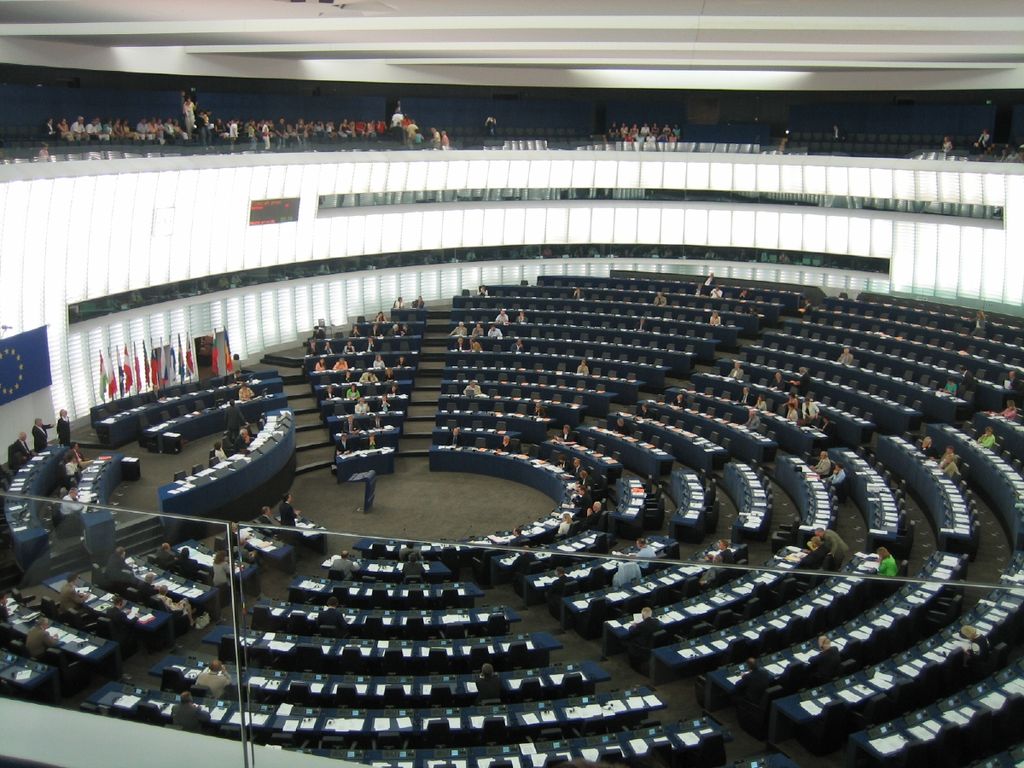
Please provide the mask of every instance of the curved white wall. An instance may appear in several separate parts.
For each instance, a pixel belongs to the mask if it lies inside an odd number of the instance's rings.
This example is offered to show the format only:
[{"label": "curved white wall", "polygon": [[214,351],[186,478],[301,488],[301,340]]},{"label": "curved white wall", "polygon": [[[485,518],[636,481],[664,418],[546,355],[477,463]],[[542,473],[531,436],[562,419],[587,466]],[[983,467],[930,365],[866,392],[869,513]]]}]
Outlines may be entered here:
[{"label": "curved white wall", "polygon": [[[397,251],[510,244],[662,244],[782,248],[891,259],[893,288],[1020,303],[1024,296],[1024,269],[1014,257],[1024,244],[1020,212],[1024,206],[1024,170],[1018,166],[809,157],[680,155],[671,157],[613,153],[383,152],[260,156],[249,155],[0,166],[0,321],[20,329],[49,324],[54,403],[80,415],[98,398],[98,352],[138,342],[228,327],[235,351],[248,356],[270,346],[294,342],[319,317],[330,316],[337,322],[388,303],[399,293],[439,299],[480,283],[532,278],[542,269],[606,270],[609,263],[528,262],[490,267],[492,274],[469,265],[345,275],[192,300],[172,308],[121,313],[67,329],[67,304],[152,285],[260,267]],[[591,187],[744,191],[851,196],[1003,206],[1006,222],[781,205],[591,201],[510,202],[380,206],[318,212],[318,195],[401,191],[412,201],[421,190]],[[298,223],[249,227],[249,201],[275,197],[300,197]]]}]

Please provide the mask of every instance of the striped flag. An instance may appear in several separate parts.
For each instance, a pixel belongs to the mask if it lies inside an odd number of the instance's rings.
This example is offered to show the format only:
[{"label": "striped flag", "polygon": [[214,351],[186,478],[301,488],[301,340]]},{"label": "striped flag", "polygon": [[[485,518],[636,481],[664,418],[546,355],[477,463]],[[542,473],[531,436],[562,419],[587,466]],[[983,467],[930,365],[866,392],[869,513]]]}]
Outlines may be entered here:
[{"label": "striped flag", "polygon": [[100,378],[100,387],[101,399],[106,400],[109,381],[102,351],[99,352]]},{"label": "striped flag", "polygon": [[124,363],[123,367],[124,375],[124,383],[126,394],[131,395],[131,391],[133,386],[133,379],[132,360],[129,354],[127,345],[125,342],[124,349]]}]

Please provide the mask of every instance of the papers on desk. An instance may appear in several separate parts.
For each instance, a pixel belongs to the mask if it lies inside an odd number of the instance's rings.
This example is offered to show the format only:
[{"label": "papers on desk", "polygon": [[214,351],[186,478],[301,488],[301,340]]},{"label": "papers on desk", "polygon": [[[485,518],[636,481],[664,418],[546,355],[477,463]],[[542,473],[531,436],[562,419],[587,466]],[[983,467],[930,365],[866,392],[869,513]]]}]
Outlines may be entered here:
[{"label": "papers on desk", "polygon": [[270,641],[268,645],[271,650],[279,652],[286,652],[290,651],[295,647],[295,643],[283,641],[275,641]]},{"label": "papers on desk", "polygon": [[890,735],[871,740],[870,744],[879,754],[886,755],[892,754],[901,750],[909,741],[901,734],[895,733]]},{"label": "papers on desk", "polygon": [[817,703],[813,701],[801,701],[800,706],[802,709],[812,716],[817,717],[823,712],[823,708]]},{"label": "papers on desk", "polygon": [[113,706],[121,708],[130,709],[134,707],[141,702],[141,698],[133,695],[121,695],[113,702]]},{"label": "papers on desk", "polygon": [[14,676],[15,681],[21,682],[26,680],[32,677],[33,673],[31,670],[19,670]]}]

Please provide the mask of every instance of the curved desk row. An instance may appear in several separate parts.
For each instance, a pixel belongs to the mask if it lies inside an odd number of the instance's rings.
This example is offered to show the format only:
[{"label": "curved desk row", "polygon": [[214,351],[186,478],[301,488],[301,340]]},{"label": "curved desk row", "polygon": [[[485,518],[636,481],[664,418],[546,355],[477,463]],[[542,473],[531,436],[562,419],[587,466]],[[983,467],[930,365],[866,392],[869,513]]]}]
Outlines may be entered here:
[{"label": "curved desk row", "polygon": [[564,400],[585,407],[587,415],[604,416],[608,413],[613,396],[611,392],[601,392],[581,388],[577,389],[549,384],[526,384],[492,381],[470,374],[463,378],[442,378],[441,384],[442,396],[457,396],[462,394],[469,381],[476,379],[483,393],[489,396],[515,399],[522,397],[556,403]]},{"label": "curved desk row", "polygon": [[[529,368],[524,366],[531,363],[528,356],[515,362],[523,364],[514,366],[446,365],[442,372],[442,379],[477,378],[480,382],[495,381],[502,383],[553,385],[577,390],[582,389],[601,393],[606,391],[612,393],[612,401],[627,404],[636,403],[640,384],[634,377],[630,379],[597,374],[593,371],[589,374],[581,374],[566,370],[567,365],[564,359],[550,370],[545,369],[541,363],[535,363]],[[460,363],[464,363],[467,358],[460,358]]]},{"label": "curved desk row", "polygon": [[[570,328],[599,329],[631,334],[638,330],[642,322],[644,331],[654,334],[670,336],[672,342],[688,352],[697,352],[699,346],[702,357],[710,351],[714,352],[716,345],[706,345],[707,341],[717,342],[717,349],[736,349],[740,330],[736,326],[726,325],[712,326],[705,322],[658,317],[650,318],[612,312],[597,313],[572,310],[564,310],[559,312],[531,312],[527,320],[546,329],[565,325]],[[465,309],[452,312],[452,322],[462,321],[469,327],[478,323],[486,327],[493,319],[490,312],[480,309]],[[518,330],[523,326],[517,324],[514,319],[507,327],[511,329],[512,335],[532,335]]]},{"label": "curved desk row", "polygon": [[[180,453],[183,441],[192,441],[218,434],[226,430],[226,414],[229,404],[225,403],[194,412],[145,428],[140,437],[140,444],[152,451],[163,453]],[[248,401],[238,401],[237,405],[247,423],[256,423],[268,412],[287,408],[288,403],[287,396],[282,392],[265,392]]]},{"label": "curved desk row", "polygon": [[584,426],[577,430],[578,440],[589,447],[593,447],[601,453],[620,459],[624,467],[644,477],[659,478],[671,471],[674,461],[673,455],[643,440],[614,431],[619,414],[610,414],[607,418],[607,427]]},{"label": "curved desk row", "polygon": [[349,355],[340,354],[306,355],[303,361],[303,370],[309,376],[316,375],[314,370],[318,361],[322,361],[327,369],[331,369],[340,360],[345,360],[349,369],[363,370],[372,368],[376,355],[380,354],[385,366],[394,369],[417,368],[419,363],[419,350],[400,352],[396,351],[378,352],[366,352]]},{"label": "curved desk row", "polygon": [[390,386],[391,381],[397,381],[401,384],[412,381],[416,373],[416,367],[409,365],[390,368],[393,379],[386,379],[388,368],[382,369],[369,367],[363,368],[351,368],[344,370],[307,371],[307,376],[316,393],[317,385],[326,385],[331,384],[344,385],[350,382],[357,382],[365,371],[371,371],[380,379],[379,386]]},{"label": "curved desk row", "polygon": [[721,469],[729,458],[728,451],[723,447],[683,427],[683,422],[672,414],[662,413],[656,419],[620,412],[611,415],[617,419],[621,417],[626,425],[632,428],[651,444],[660,443],[663,449],[671,452],[677,461],[685,465],[708,472]]},{"label": "curved desk row", "polygon": [[[145,428],[197,411],[202,411],[238,398],[239,385],[231,384],[205,389],[191,389],[177,396],[160,398],[152,402],[134,407],[103,419],[93,425],[99,441],[105,446],[119,446],[140,438]],[[261,378],[249,377],[248,382],[255,395],[283,393],[283,380],[278,376],[269,376],[261,371]]]},{"label": "curved desk row", "polygon": [[545,417],[512,413],[501,413],[489,411],[469,410],[439,410],[434,418],[437,427],[456,427],[474,429],[492,429],[502,433],[512,430],[507,434],[518,433],[522,439],[532,443],[541,443],[548,439],[548,428],[551,420]]},{"label": "curved desk row", "polygon": [[[547,354],[593,361],[598,359],[642,365],[650,365],[666,374],[680,377],[688,375],[692,371],[694,355],[688,352],[641,346],[637,344],[604,342],[599,340],[585,341],[573,339],[559,339],[543,337],[521,337],[526,350],[543,352]],[[480,337],[476,339],[485,351],[515,353],[513,336],[503,338]],[[453,340],[448,350],[457,350],[457,340]]]},{"label": "curved desk row", "polygon": [[[326,340],[312,340],[309,347],[312,354],[317,356],[334,355],[346,356],[371,355],[387,353],[407,353],[419,350],[422,342],[422,336],[404,335],[406,336],[371,336],[343,337]],[[352,345],[351,351],[344,349],[350,340]]]},{"label": "curved desk row", "polygon": [[682,407],[669,403],[658,403],[654,401],[642,401],[640,407],[646,406],[658,418],[663,415],[677,420],[686,428],[707,438],[711,444],[720,445],[731,455],[736,458],[764,463],[773,461],[778,445],[774,440],[746,427],[744,423],[735,423],[720,417],[702,413],[693,407]]},{"label": "curved desk row", "polygon": [[567,469],[571,469],[574,459],[578,459],[582,467],[586,469],[591,478],[600,478],[604,485],[609,485],[617,481],[623,471],[623,466],[621,462],[600,452],[587,447],[580,443],[557,440],[548,440],[538,446],[538,458],[554,463],[556,458],[561,457]]},{"label": "curved desk row", "polygon": [[[519,368],[523,367],[540,368],[555,371],[562,367],[574,367],[579,358],[564,354],[543,352],[528,349],[522,352],[511,351],[446,351],[444,361],[445,367],[502,367]],[[638,380],[647,387],[660,389],[665,387],[666,367],[629,361],[616,358],[589,358],[589,367],[592,374],[600,376],[619,377],[620,375],[628,380]]]},{"label": "curved desk row", "polygon": [[[24,572],[38,559],[48,554],[49,546],[49,535],[41,522],[40,509],[42,502],[18,499],[12,495],[5,497],[4,508],[7,525],[11,533],[13,554],[18,567]],[[52,446],[32,458],[16,472],[8,490],[8,494],[23,494],[38,496],[50,496],[63,474],[63,458],[67,449],[59,446]]]},{"label": "curved desk row", "polygon": [[775,480],[794,501],[801,518],[800,532],[809,536],[818,528],[833,529],[836,518],[836,502],[826,483],[805,463],[798,458],[783,454],[776,456],[775,467]]},{"label": "curved desk row", "polygon": [[898,476],[903,478],[921,501],[926,512],[933,525],[939,550],[972,554],[976,551],[978,543],[977,523],[957,484],[943,473],[936,461],[929,459],[911,443],[901,437],[891,436],[881,436],[876,444],[876,458]]},{"label": "curved desk row", "polygon": [[520,432],[488,429],[459,428],[459,435],[453,438],[452,427],[434,427],[431,432],[432,445],[438,446],[486,448],[494,451],[501,447],[503,437],[507,435],[514,444],[518,444],[521,437]]},{"label": "curved desk row", "polygon": [[883,545],[900,554],[909,551],[913,539],[906,525],[905,515],[891,489],[878,471],[854,451],[844,448],[833,448],[828,451],[829,459],[842,463],[847,473],[849,494],[865,519],[868,527],[868,540],[870,550]]},{"label": "curved desk row", "polygon": [[484,449],[431,446],[429,454],[429,471],[466,472],[487,475],[527,485],[547,495],[557,505],[570,504],[574,490],[573,477],[551,464],[519,454],[506,454]]},{"label": "curved desk row", "polygon": [[713,494],[709,494],[700,475],[690,469],[681,467],[673,470],[670,477],[670,495],[677,507],[669,522],[669,530],[672,537],[678,541],[693,543],[700,543],[707,534],[714,531],[717,521],[717,516],[714,512]]},{"label": "curved desk row", "polygon": [[936,450],[942,450],[951,445],[957,455],[969,462],[969,470],[965,475],[992,503],[992,508],[1001,519],[1009,534],[1012,549],[1024,549],[1024,477],[1003,456],[983,447],[967,435],[949,425],[927,424],[925,433],[931,436]]},{"label": "curved desk row", "polygon": [[[336,450],[342,452],[365,450],[370,448],[370,438],[373,437],[376,447],[380,448],[389,447],[397,450],[401,433],[397,426],[389,425],[378,428],[357,430],[352,432],[345,430],[334,433],[333,437]],[[347,426],[347,420],[343,426]]]},{"label": "curved desk row", "polygon": [[732,525],[732,541],[741,541],[743,536],[762,541],[766,541],[770,532],[773,507],[770,489],[747,463],[733,461],[726,464],[723,473],[723,487],[732,499],[737,510],[737,516]]},{"label": "curved desk row", "polygon": [[[739,380],[727,377],[732,368],[732,360],[721,360],[718,365],[725,374],[695,373],[690,377],[694,388],[719,397],[734,399],[749,407],[754,407],[758,395],[764,396],[768,408],[772,410],[787,399],[786,393],[752,381],[744,369],[744,378]],[[853,447],[869,442],[875,431],[875,424],[866,419],[830,405],[818,402],[820,414],[827,417],[833,426],[827,431],[818,430],[830,444],[836,442]],[[777,428],[779,418],[766,417],[767,413],[761,413],[762,418]],[[780,447],[792,453],[801,453],[786,446],[786,438],[781,438]],[[749,389],[746,401],[742,401],[744,388]],[[766,373],[765,369],[754,369],[751,373],[757,372]]]},{"label": "curved desk row", "polygon": [[342,606],[404,610],[417,607],[426,609],[461,608],[473,608],[476,599],[482,597],[484,593],[475,583],[417,584],[394,585],[369,582],[339,581],[324,578],[300,577],[293,579],[288,588],[288,601],[295,603],[324,604],[332,596],[337,598]]},{"label": "curved desk row", "polygon": [[[694,296],[698,290],[704,290],[704,280],[668,279],[661,277],[626,277],[622,275],[615,275],[607,277],[597,276],[581,276],[539,275],[537,281],[539,285],[568,287],[587,286],[595,288],[630,291],[661,292],[674,292]],[[724,298],[730,299],[754,301],[778,304],[788,311],[795,312],[803,301],[804,296],[800,291],[728,285],[715,282],[714,286],[722,290]]]},{"label": "curved desk row", "polygon": [[190,477],[160,487],[158,491],[160,510],[165,512],[222,519],[246,519],[251,516],[251,509],[232,509],[233,503],[240,496],[256,491],[292,461],[295,450],[295,417],[289,410],[267,413],[265,426],[251,442],[248,455],[235,455],[209,469]]}]

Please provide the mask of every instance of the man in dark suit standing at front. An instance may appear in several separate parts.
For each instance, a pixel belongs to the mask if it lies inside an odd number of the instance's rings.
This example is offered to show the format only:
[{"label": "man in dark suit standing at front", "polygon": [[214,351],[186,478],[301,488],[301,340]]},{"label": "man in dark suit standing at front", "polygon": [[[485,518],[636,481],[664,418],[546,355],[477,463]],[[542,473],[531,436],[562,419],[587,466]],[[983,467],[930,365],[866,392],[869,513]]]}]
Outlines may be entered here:
[{"label": "man in dark suit standing at front", "polygon": [[11,472],[17,472],[34,455],[28,445],[26,433],[21,432],[16,441],[9,446],[8,451],[8,462]]},{"label": "man in dark suit standing at front", "polygon": [[42,418],[36,418],[32,429],[33,445],[33,451],[38,454],[46,449],[48,442],[48,435],[47,430],[53,425],[44,424]]},{"label": "man in dark suit standing at front", "polygon": [[71,426],[67,411],[63,408],[59,413],[59,417],[56,426],[57,436],[59,445],[65,447],[70,447],[71,443]]}]

